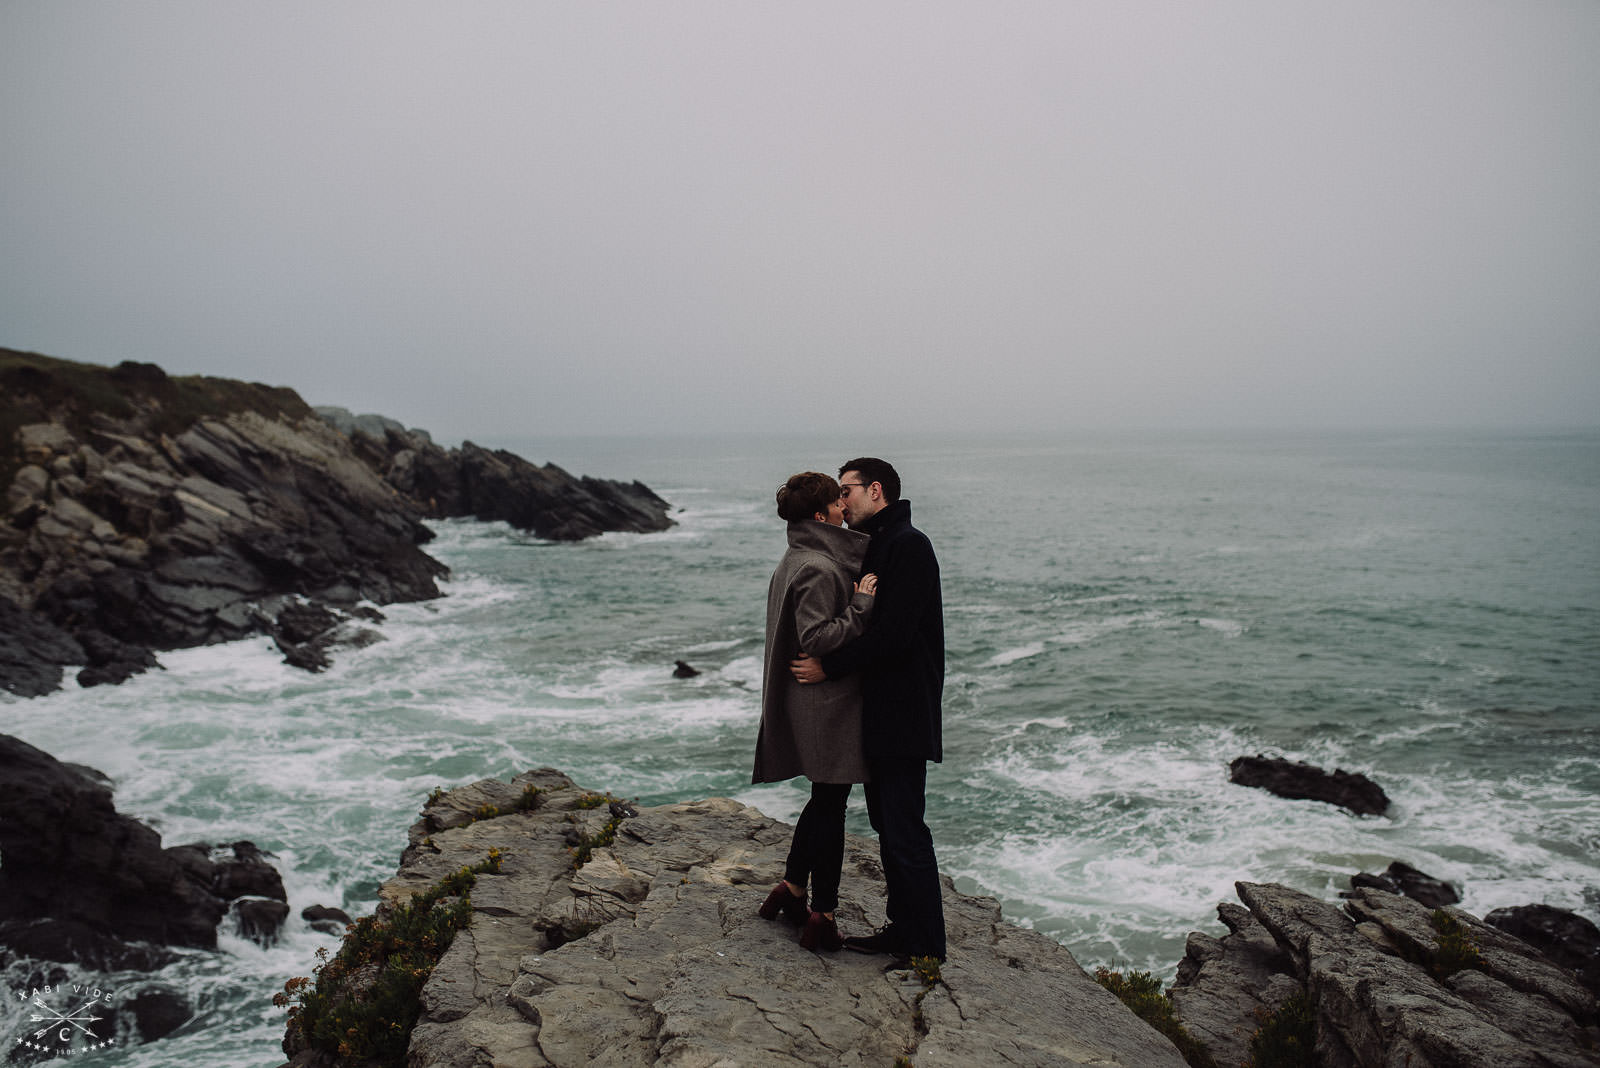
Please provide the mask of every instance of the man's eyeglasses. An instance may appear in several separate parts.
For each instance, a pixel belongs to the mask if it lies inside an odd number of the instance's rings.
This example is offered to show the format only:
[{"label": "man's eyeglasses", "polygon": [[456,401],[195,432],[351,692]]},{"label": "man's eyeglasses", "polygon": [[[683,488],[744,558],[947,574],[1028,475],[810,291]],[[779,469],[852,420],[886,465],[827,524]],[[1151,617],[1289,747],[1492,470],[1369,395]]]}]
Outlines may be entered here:
[{"label": "man's eyeglasses", "polygon": [[866,488],[867,484],[853,483],[840,483],[840,497],[848,496],[851,488]]}]

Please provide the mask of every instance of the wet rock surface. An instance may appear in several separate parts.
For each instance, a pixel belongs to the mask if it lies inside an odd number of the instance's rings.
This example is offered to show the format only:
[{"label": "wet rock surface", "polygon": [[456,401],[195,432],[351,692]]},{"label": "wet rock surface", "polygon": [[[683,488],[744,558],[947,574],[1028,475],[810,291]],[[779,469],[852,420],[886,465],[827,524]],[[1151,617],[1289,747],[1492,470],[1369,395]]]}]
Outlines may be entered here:
[{"label": "wet rock surface", "polygon": [[1362,872],[1351,877],[1352,887],[1376,889],[1409,897],[1429,907],[1439,907],[1456,904],[1461,900],[1459,892],[1447,882],[1427,874],[1401,861],[1393,861],[1384,872],[1377,874]]},{"label": "wet rock surface", "polygon": [[[716,799],[646,808],[597,804],[562,774],[548,769],[503,782],[484,781],[432,799],[413,831],[399,871],[380,891],[385,902],[400,902],[497,848],[503,856],[500,873],[480,875],[471,895],[472,925],[458,935],[422,990],[422,1014],[411,1040],[408,1063],[435,1065],[889,1065],[904,1056],[919,1066],[1136,1064],[1142,1068],[1182,1068],[1178,1051],[1083,972],[1065,946],[1002,921],[995,901],[944,889],[951,953],[932,984],[883,956],[803,951],[791,926],[758,918],[756,910],[781,873],[792,828],[732,800]],[[883,885],[874,842],[850,837],[838,918],[842,929],[862,934],[883,923]],[[615,820],[615,839],[575,871],[568,832],[591,836]],[[513,811],[528,785],[538,787],[538,808]],[[316,1054],[297,1049],[291,1034],[297,1064],[319,1064]]]},{"label": "wet rock surface", "polygon": [[1382,815],[1388,810],[1390,801],[1383,789],[1363,774],[1337,769],[1331,773],[1311,765],[1282,758],[1257,755],[1236,758],[1230,765],[1230,781],[1236,784],[1263,789],[1284,798],[1321,801],[1339,806],[1359,815]]}]

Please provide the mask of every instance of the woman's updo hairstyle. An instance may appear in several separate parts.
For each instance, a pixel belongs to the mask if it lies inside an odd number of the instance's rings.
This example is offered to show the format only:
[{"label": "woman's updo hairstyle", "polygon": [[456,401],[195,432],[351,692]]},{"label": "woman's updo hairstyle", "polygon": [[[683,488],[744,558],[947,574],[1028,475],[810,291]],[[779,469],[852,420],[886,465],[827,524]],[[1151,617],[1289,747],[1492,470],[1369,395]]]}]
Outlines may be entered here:
[{"label": "woman's updo hairstyle", "polygon": [[817,472],[802,472],[791,477],[776,493],[777,511],[780,518],[790,522],[813,519],[818,512],[827,513],[830,504],[837,500],[840,494],[840,487],[833,477]]}]

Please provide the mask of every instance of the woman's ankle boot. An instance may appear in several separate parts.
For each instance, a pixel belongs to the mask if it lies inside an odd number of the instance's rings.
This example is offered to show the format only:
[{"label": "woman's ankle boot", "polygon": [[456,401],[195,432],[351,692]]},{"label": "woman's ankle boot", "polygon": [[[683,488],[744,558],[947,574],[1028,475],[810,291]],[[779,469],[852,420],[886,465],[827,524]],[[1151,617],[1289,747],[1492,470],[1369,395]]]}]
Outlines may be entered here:
[{"label": "woman's ankle boot", "polygon": [[841,949],[844,941],[838,930],[834,919],[825,913],[812,911],[801,932],[799,942],[802,948],[815,951],[819,949],[831,952]]},{"label": "woman's ankle boot", "polygon": [[799,925],[806,923],[809,912],[804,894],[797,896],[791,891],[785,881],[780,880],[757,911],[763,919],[774,920],[781,914],[792,924]]}]

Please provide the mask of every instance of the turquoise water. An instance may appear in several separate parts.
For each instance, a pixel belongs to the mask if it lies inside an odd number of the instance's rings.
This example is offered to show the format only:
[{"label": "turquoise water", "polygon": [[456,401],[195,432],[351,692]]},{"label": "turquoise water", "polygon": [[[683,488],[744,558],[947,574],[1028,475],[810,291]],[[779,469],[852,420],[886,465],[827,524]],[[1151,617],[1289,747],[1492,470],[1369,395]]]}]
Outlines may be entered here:
[{"label": "turquoise water", "polygon": [[[454,570],[445,599],[387,609],[386,642],[344,655],[320,677],[285,668],[264,640],[163,655],[165,670],[120,686],[0,704],[5,729],[63,758],[99,766],[118,780],[118,806],[153,823],[169,842],[250,838],[279,856],[295,911],[315,902],[368,911],[421,801],[433,787],[552,764],[589,786],[655,803],[722,793],[791,819],[805,797],[799,784],[748,785],[759,693],[765,583],[784,543],[770,494],[787,475],[868,450],[897,462],[917,519],[941,554],[949,645],[945,762],[930,773],[930,818],[943,867],[965,889],[996,895],[1008,916],[1060,939],[1087,968],[1103,962],[1172,974],[1188,930],[1219,930],[1214,911],[1238,879],[1280,881],[1330,898],[1353,872],[1401,859],[1458,884],[1471,911],[1541,901],[1600,916],[1600,434],[1103,435],[1049,440],[882,440],[842,449],[825,440],[704,438],[485,441],[589,475],[642,479],[674,504],[679,525],[663,535],[613,535],[578,545],[541,544],[498,524],[442,522],[430,550]],[[94,1057],[107,1065],[277,1065],[283,1019],[269,996],[332,941],[296,924],[283,944],[265,951],[228,938],[221,954],[189,957],[162,976],[199,997],[203,1016],[164,1044]],[[1260,751],[1370,774],[1396,802],[1390,816],[1368,819],[1227,784],[1227,762]],[[677,658],[703,671],[693,680],[671,678]],[[852,829],[869,831],[857,797]]]}]

